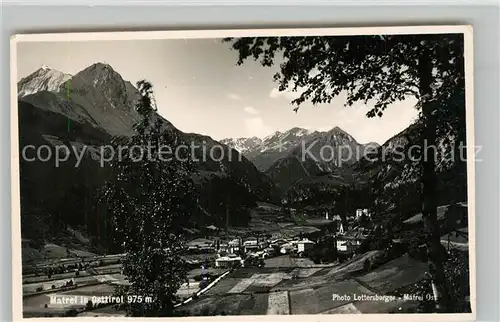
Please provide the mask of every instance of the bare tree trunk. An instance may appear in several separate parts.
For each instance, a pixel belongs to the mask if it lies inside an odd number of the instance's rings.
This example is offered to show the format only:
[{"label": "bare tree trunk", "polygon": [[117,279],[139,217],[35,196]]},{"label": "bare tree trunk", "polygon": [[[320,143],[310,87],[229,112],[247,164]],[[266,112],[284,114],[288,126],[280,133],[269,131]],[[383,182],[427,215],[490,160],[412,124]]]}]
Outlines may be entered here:
[{"label": "bare tree trunk", "polygon": [[230,214],[229,205],[229,197],[228,200],[228,204],[226,206],[226,211],[225,226],[225,230],[226,234],[228,232],[229,224],[229,218]]},{"label": "bare tree trunk", "polygon": [[436,103],[432,98],[432,91],[431,87],[432,77],[432,64],[429,53],[424,51],[419,60],[420,95],[422,102],[422,110],[425,128],[423,135],[423,140],[421,160],[422,168],[422,211],[423,217],[429,268],[429,272],[432,280],[432,287],[434,299],[436,306],[437,312],[449,312],[450,300],[444,270],[444,250],[440,240],[440,233],[437,218],[437,207],[436,192],[437,178],[435,170],[436,159],[436,119],[435,115]]}]

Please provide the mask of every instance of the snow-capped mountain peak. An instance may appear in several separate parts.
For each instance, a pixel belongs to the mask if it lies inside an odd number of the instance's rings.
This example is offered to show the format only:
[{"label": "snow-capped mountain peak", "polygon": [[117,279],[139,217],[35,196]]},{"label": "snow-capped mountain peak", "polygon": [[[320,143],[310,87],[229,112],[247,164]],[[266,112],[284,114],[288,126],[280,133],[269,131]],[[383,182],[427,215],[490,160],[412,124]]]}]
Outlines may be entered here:
[{"label": "snow-capped mountain peak", "polygon": [[297,146],[303,140],[309,140],[311,136],[316,135],[318,132],[298,127],[294,127],[284,132],[277,131],[261,139],[256,137],[244,138],[230,138],[222,140],[221,142],[237,150],[241,153],[251,158],[253,156],[262,153],[272,153],[276,152],[279,153],[284,152],[293,147]]},{"label": "snow-capped mountain peak", "polygon": [[[135,103],[139,95],[138,90],[129,82],[124,80],[110,65],[103,63],[96,63],[73,75],[66,74],[45,65],[26,77],[20,80],[18,84],[18,99],[35,106],[42,106],[50,111],[62,114],[78,122],[84,121],[101,128],[112,135],[129,135],[133,133],[133,125],[139,116],[135,108]],[[47,100],[51,100],[51,104],[47,104]]]},{"label": "snow-capped mountain peak", "polygon": [[260,138],[256,137],[252,137],[248,138],[236,138],[234,139],[230,138],[221,140],[220,142],[236,150],[240,153],[245,153],[261,145],[262,144],[262,140]]},{"label": "snow-capped mountain peak", "polygon": [[276,137],[279,137],[284,134],[283,133],[279,131],[275,131],[275,132],[269,135],[265,136],[262,140],[264,142]]},{"label": "snow-capped mountain peak", "polygon": [[26,77],[22,78],[18,83],[18,97],[22,97],[42,91],[59,91],[61,86],[69,79],[73,76],[54,69],[49,68],[47,65],[42,65],[38,70],[31,74]]},{"label": "snow-capped mountain peak", "polygon": [[289,134],[294,136],[299,137],[310,134],[314,131],[310,131],[312,130],[296,127],[295,127],[285,132],[285,134]]},{"label": "snow-capped mountain peak", "polygon": [[274,162],[290,154],[296,154],[298,150],[315,142],[318,148],[325,145],[334,147],[347,146],[352,147],[355,152],[354,148],[359,146],[362,149],[360,144],[348,133],[343,130],[340,127],[336,126],[327,131],[321,131],[298,127],[294,127],[284,132],[277,131],[261,139],[251,138],[225,139],[222,142],[236,149],[243,154],[258,167],[261,171],[265,171]]}]

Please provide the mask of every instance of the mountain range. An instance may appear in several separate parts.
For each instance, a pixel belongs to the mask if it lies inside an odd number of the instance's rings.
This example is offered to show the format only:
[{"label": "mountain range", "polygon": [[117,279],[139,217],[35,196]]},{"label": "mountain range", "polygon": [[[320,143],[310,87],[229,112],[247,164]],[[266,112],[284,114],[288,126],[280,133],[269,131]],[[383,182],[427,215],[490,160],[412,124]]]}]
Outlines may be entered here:
[{"label": "mountain range", "polygon": [[[99,147],[110,143],[114,137],[134,135],[134,124],[141,118],[134,107],[140,94],[133,84],[125,80],[108,64],[96,63],[72,75],[44,66],[18,82],[19,145],[20,149],[21,214],[23,238],[45,241],[54,239],[68,227],[77,228],[91,236],[91,246],[109,249],[115,246],[107,237],[113,234],[108,208],[101,202],[99,190],[111,175],[109,168],[98,166],[101,157]],[[418,174],[407,172],[416,168],[410,164],[391,162],[397,146],[406,147],[412,142],[418,142],[422,124],[415,123],[380,146],[374,142],[363,144],[341,128],[335,127],[328,131],[313,131],[296,127],[283,132],[278,131],[262,139],[257,137],[216,140],[202,134],[182,132],[161,115],[156,114],[164,130],[174,133],[184,141],[208,148],[196,150],[197,170],[192,177],[200,196],[199,211],[186,221],[186,228],[199,228],[208,225],[224,226],[230,212],[229,225],[247,225],[249,218],[248,210],[258,201],[266,201],[279,204],[285,200],[312,198],[309,202],[318,203],[318,195],[328,196],[325,200],[332,200],[333,193],[344,187],[358,187],[375,182],[383,189],[396,187],[408,183],[418,191],[418,185],[414,179]],[[80,165],[75,168],[76,156],[71,154],[68,160],[57,166],[52,162],[25,158],[25,147],[49,146],[53,154],[62,145],[83,155]],[[445,192],[456,173],[443,171],[439,178],[447,178],[441,189]],[[223,157],[218,161],[207,154],[214,145],[222,149]],[[379,155],[388,150],[387,159],[367,160],[366,155]],[[415,193],[410,198],[417,198],[419,194]]]},{"label": "mountain range", "polygon": [[[18,86],[19,138],[21,156],[25,152],[24,148],[30,146],[38,147],[49,146],[53,154],[62,145],[83,155],[80,166],[75,167],[76,157],[72,153],[67,161],[55,167],[53,160],[45,161],[20,158],[21,186],[21,204],[23,236],[35,236],[43,239],[67,225],[81,226],[91,235],[97,236],[101,245],[106,234],[101,230],[109,228],[105,206],[99,203],[99,189],[110,175],[109,169],[99,166],[101,147],[110,143],[113,137],[134,135],[133,126],[139,118],[135,105],[140,93],[130,82],[126,81],[109,64],[95,63],[72,76],[45,66],[19,81]],[[200,193],[200,213],[191,219],[191,226],[201,226],[205,224],[223,224],[228,205],[226,200],[240,200],[244,194],[246,203],[258,200],[270,200],[274,194],[274,185],[270,179],[236,151],[209,137],[194,133],[183,133],[167,120],[157,114],[166,131],[173,131],[185,142],[191,142],[199,146],[204,145],[208,149],[196,149],[198,171],[192,177]],[[223,149],[223,157],[219,160],[214,160],[207,155],[215,144]],[[206,192],[222,182],[225,188],[223,197]],[[245,224],[244,214],[231,217],[230,224]]]},{"label": "mountain range", "polygon": [[278,131],[262,139],[255,137],[247,138],[227,139],[221,140],[221,142],[239,151],[261,171],[266,173],[282,190],[286,190],[289,186],[300,179],[322,172],[331,172],[337,168],[354,164],[368,151],[377,149],[381,146],[374,142],[363,144],[357,142],[355,138],[339,127],[335,127],[328,131],[313,131],[297,127],[284,132]]}]

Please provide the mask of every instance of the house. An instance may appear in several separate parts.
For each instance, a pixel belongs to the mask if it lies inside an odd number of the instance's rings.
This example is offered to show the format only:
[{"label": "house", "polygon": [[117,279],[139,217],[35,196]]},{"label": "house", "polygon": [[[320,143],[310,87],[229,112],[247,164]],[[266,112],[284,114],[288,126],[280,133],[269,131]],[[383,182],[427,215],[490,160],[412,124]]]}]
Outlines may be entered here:
[{"label": "house", "polygon": [[270,247],[263,249],[264,255],[263,253],[263,258],[270,257],[276,255],[275,253],[275,249],[271,247]]},{"label": "house", "polygon": [[210,225],[206,227],[206,229],[213,232],[216,232],[220,229],[218,228],[217,227],[213,225]]},{"label": "house", "polygon": [[341,221],[341,219],[340,215],[336,214],[338,215],[332,215],[332,216],[331,220],[334,221]]},{"label": "house", "polygon": [[269,247],[269,242],[265,241],[266,240],[262,240],[258,242],[259,249],[264,249],[268,247]]},{"label": "house", "polygon": [[344,227],[342,222],[341,221],[337,232],[339,235],[343,235],[345,232]]},{"label": "house", "polygon": [[312,241],[307,239],[303,239],[303,240],[297,242],[297,249],[299,253],[311,250],[314,246],[316,244]]},{"label": "house", "polygon": [[367,218],[370,218],[371,220],[371,215],[368,210],[369,209],[363,208],[365,209],[357,209],[356,212],[355,218],[356,220],[360,220],[363,215]]},{"label": "house", "polygon": [[252,252],[259,250],[260,248],[258,241],[258,239],[254,237],[252,237],[243,242],[244,251],[245,253]]},{"label": "house", "polygon": [[282,238],[282,236],[281,232],[272,232],[271,235],[270,240],[277,240],[281,238]]},{"label": "house", "polygon": [[229,244],[227,243],[222,242],[218,241],[217,240],[216,247],[217,251],[229,252]]},{"label": "house", "polygon": [[215,262],[215,266],[218,268],[232,268],[237,267],[243,265],[244,262],[240,256],[235,256],[227,255],[229,256],[224,256],[216,258]]},{"label": "house", "polygon": [[292,253],[295,249],[294,245],[291,244],[291,243],[288,243],[281,245],[280,253],[283,254],[287,254]]},{"label": "house", "polygon": [[216,247],[215,242],[207,239],[199,238],[197,238],[187,243],[188,251],[188,253],[198,253],[205,252],[205,253],[209,252],[211,253],[215,251]]},{"label": "house", "polygon": [[277,238],[270,241],[271,246],[276,245],[281,246],[281,245],[286,243],[286,240],[282,238]]},{"label": "house", "polygon": [[231,254],[233,254],[240,250],[240,240],[238,239],[233,239],[228,243],[228,247],[227,252]]}]

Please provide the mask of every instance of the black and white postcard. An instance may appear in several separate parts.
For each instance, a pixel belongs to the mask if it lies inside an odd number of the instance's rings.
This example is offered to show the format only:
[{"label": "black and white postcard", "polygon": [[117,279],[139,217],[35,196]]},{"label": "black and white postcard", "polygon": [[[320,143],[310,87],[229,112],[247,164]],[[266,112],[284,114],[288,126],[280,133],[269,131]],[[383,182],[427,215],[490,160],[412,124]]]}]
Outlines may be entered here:
[{"label": "black and white postcard", "polygon": [[374,319],[405,320],[473,320],[475,316],[474,163],[480,161],[481,149],[473,144],[472,27],[459,25],[367,28],[283,29],[69,33],[14,35],[11,40],[12,124],[12,193],[14,316],[18,318],[113,317],[162,318],[184,321],[196,317],[259,319],[266,321],[320,321]]}]

